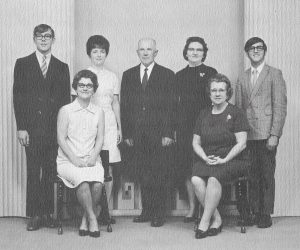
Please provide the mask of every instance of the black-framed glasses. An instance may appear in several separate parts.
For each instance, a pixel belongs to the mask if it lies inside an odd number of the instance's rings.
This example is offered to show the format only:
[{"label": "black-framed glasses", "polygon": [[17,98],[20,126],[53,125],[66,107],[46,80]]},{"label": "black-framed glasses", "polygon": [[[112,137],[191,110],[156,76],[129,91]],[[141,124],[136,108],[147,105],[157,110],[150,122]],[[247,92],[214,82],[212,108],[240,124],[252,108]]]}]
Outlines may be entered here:
[{"label": "black-framed glasses", "polygon": [[251,46],[248,51],[250,52],[254,52],[255,50],[259,52],[264,51],[264,46],[258,46],[254,47],[256,46]]},{"label": "black-framed glasses", "polygon": [[43,35],[39,34],[34,36],[37,38],[35,39],[40,40],[44,40],[42,39],[47,40],[48,40],[52,39],[52,35],[51,34],[47,34]]},{"label": "black-framed glasses", "polygon": [[77,86],[82,89],[85,87],[88,89],[92,89],[93,88],[93,84],[88,83],[90,84],[77,83],[79,84]]}]

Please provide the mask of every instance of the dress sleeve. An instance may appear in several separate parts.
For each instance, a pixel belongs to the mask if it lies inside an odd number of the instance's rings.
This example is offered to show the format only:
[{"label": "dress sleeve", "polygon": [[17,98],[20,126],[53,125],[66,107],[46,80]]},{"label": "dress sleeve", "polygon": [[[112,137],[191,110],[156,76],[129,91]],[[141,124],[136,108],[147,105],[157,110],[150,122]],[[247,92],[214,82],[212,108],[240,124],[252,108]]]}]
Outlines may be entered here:
[{"label": "dress sleeve", "polygon": [[201,110],[200,113],[196,121],[193,133],[194,134],[201,136],[201,127],[204,114],[203,110],[202,112]]},{"label": "dress sleeve", "polygon": [[234,107],[234,111],[235,109],[234,115],[235,113],[234,122],[234,133],[245,131],[249,131],[250,129],[248,121],[246,117],[246,116],[243,111],[235,106]]}]

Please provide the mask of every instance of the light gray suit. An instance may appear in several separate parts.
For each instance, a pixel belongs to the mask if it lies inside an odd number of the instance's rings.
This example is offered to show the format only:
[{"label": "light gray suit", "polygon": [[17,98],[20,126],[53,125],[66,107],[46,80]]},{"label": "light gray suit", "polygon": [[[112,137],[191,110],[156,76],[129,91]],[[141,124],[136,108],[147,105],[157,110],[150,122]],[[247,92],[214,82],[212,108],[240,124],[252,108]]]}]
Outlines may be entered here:
[{"label": "light gray suit", "polygon": [[236,105],[245,111],[251,128],[248,134],[248,146],[252,154],[252,171],[253,177],[259,181],[261,185],[253,185],[258,189],[253,191],[252,200],[253,208],[255,212],[266,214],[273,213],[274,202],[275,182],[274,178],[276,161],[275,162],[276,153],[276,149],[271,151],[266,148],[267,139],[272,135],[281,137],[284,124],[287,112],[286,84],[281,71],[268,65],[264,65],[254,86],[251,83],[251,69],[246,70],[239,78],[235,90]]}]

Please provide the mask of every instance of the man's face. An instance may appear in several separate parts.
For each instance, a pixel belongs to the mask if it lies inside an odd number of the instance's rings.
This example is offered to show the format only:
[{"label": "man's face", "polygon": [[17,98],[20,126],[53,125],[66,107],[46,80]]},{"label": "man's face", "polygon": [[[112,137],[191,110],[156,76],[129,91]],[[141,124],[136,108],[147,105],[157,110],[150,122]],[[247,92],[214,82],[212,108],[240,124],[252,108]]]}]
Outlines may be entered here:
[{"label": "man's face", "polygon": [[262,41],[257,43],[253,44],[248,51],[247,54],[250,60],[252,65],[260,65],[264,60],[265,56],[265,52]]},{"label": "man's face", "polygon": [[35,34],[34,39],[34,43],[36,44],[37,50],[43,54],[46,54],[50,52],[51,51],[51,47],[54,41],[54,38],[53,38],[50,30],[45,31],[47,32],[39,33]]},{"label": "man's face", "polygon": [[146,39],[144,40],[140,40],[138,46],[137,52],[138,56],[139,57],[142,64],[147,67],[148,66],[153,62],[156,56],[158,51],[156,49],[154,41],[150,39]]}]

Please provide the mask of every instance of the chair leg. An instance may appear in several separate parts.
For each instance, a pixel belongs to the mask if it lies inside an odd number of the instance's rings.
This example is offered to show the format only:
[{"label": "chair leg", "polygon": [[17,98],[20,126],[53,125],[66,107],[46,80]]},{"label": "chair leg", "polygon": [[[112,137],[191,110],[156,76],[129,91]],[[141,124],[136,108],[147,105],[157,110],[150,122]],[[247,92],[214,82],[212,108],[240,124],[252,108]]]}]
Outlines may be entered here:
[{"label": "chair leg", "polygon": [[194,229],[195,233],[198,228],[201,220],[202,214],[202,207],[200,202],[199,201],[198,208],[198,209],[194,225]]},{"label": "chair leg", "polygon": [[58,234],[61,235],[63,234],[62,222],[63,198],[64,184],[60,181],[58,181],[57,184],[57,212],[58,230]]},{"label": "chair leg", "polygon": [[103,186],[102,190],[101,205],[103,212],[104,217],[107,218],[108,218],[107,223],[107,232],[112,232],[111,221],[109,213],[109,211],[106,192],[105,186]]},{"label": "chair leg", "polygon": [[246,229],[247,221],[250,217],[250,211],[248,199],[248,186],[247,181],[243,180],[238,180],[236,188],[237,204],[237,208],[239,212],[240,216],[240,221],[241,233],[246,233]]}]

